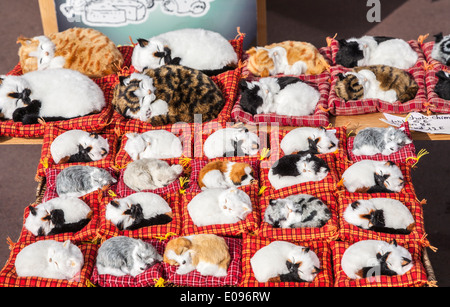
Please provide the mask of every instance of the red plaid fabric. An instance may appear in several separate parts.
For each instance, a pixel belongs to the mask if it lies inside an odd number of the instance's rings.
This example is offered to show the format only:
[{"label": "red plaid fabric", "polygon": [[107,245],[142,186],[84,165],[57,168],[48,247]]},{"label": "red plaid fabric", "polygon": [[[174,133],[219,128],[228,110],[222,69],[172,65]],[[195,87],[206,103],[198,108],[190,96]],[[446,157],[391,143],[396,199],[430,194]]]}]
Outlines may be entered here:
[{"label": "red plaid fabric", "polygon": [[331,67],[331,81],[332,79],[330,94],[328,104],[330,111],[333,115],[354,115],[379,112],[394,113],[407,113],[415,111],[420,112],[424,110],[426,101],[425,83],[424,79],[425,75],[425,71],[423,68],[423,63],[420,65],[407,70],[415,80],[419,87],[419,89],[414,99],[403,103],[398,101],[393,103],[392,104],[378,99],[371,99],[353,100],[347,101],[337,96],[336,91],[337,74],[347,72],[351,70],[342,66],[337,66]]},{"label": "red plaid fabric", "polygon": [[[426,111],[431,111],[431,112],[447,114],[450,113],[450,101],[439,97],[434,91],[437,83],[438,83],[438,79],[435,74],[440,70],[431,69],[426,71],[426,77],[425,79],[427,92],[427,96]],[[448,70],[448,66],[445,66],[444,69]]]},{"label": "red plaid fabric", "polygon": [[39,277],[18,277],[15,268],[15,260],[18,254],[23,248],[30,244],[22,243],[17,243],[11,246],[11,254],[6,264],[0,272],[0,287],[85,287],[88,282],[89,284],[89,277],[91,276],[97,253],[97,245],[93,244],[79,244],[75,243],[80,249],[84,256],[84,265],[81,271],[81,277],[80,282],[69,282],[68,280],[43,278]]},{"label": "red plaid fabric", "polygon": [[118,197],[105,196],[102,200],[100,206],[99,221],[97,229],[97,235],[101,237],[104,240],[116,236],[124,236],[142,239],[147,239],[159,237],[164,237],[167,233],[180,234],[181,232],[181,223],[182,219],[181,212],[181,196],[177,193],[168,193],[161,196],[168,204],[172,211],[172,221],[166,224],[144,227],[134,230],[120,230],[110,221],[105,218],[106,211],[106,207],[113,199],[117,199]]},{"label": "red plaid fabric", "polygon": [[422,248],[412,241],[401,245],[412,254],[414,266],[409,271],[402,275],[392,276],[383,276],[353,280],[349,278],[342,269],[341,263],[342,257],[345,251],[351,244],[350,242],[334,241],[330,243],[333,254],[332,259],[333,264],[335,281],[334,284],[335,287],[419,287],[424,286],[427,282],[427,277],[426,272],[421,261],[422,253]]},{"label": "red plaid fabric", "polygon": [[[366,155],[354,155],[352,151],[353,148],[354,136],[348,138],[348,154],[351,161],[357,162],[363,160],[389,161],[396,163],[405,163],[408,157],[416,157],[415,147],[413,143],[406,145],[398,151],[387,156],[380,153],[375,155],[370,156]],[[409,138],[412,139],[409,127],[409,125],[406,121],[401,127],[405,129],[404,131]]]},{"label": "red plaid fabric", "polygon": [[263,247],[268,245],[275,240],[273,239],[264,238],[250,235],[245,235],[243,239],[242,265],[243,277],[240,286],[245,287],[331,287],[333,284],[333,271],[331,261],[331,250],[328,243],[324,241],[311,241],[307,242],[297,241],[289,241],[292,243],[302,246],[311,248],[311,250],[315,252],[319,259],[321,264],[321,270],[312,282],[303,282],[299,283],[295,282],[268,282],[262,283],[258,282],[254,276],[250,261],[254,254]]},{"label": "red plaid fabric", "polygon": [[196,270],[184,275],[180,275],[176,273],[177,267],[164,263],[164,268],[167,281],[179,286],[198,287],[211,287],[234,286],[238,286],[241,280],[242,274],[241,268],[242,258],[242,239],[237,238],[223,237],[228,246],[231,259],[227,272],[227,276],[223,277],[205,276],[202,275]]},{"label": "red plaid fabric", "polygon": [[[314,114],[305,116],[292,116],[278,115],[274,113],[253,115],[243,110],[240,104],[240,93],[236,103],[231,113],[231,117],[234,121],[246,123],[277,123],[283,126],[314,126],[312,127],[327,126],[329,123],[329,115],[327,110],[330,85],[328,81],[330,77],[328,72],[325,72],[319,75],[305,75],[295,76],[297,77],[315,88],[319,91],[321,96],[317,104]],[[251,76],[247,79],[251,81],[260,79]],[[275,77],[281,76],[280,74]]]},{"label": "red plaid fabric", "polygon": [[[99,274],[96,264],[94,267],[90,281],[94,284],[98,285],[102,287],[145,287],[154,286],[158,280],[164,276],[164,266],[162,262],[160,262],[155,264],[149,268],[144,272],[134,277],[130,275],[121,276],[117,276],[106,274]],[[161,256],[164,254],[165,243],[160,241],[161,240],[153,239],[151,240],[144,240],[144,241],[153,245]]]},{"label": "red plaid fabric", "polygon": [[445,70],[449,68],[448,66],[447,66],[443,63],[433,58],[431,55],[435,43],[436,42],[433,41],[421,44],[420,45],[421,49],[424,55],[425,60],[432,70]]}]

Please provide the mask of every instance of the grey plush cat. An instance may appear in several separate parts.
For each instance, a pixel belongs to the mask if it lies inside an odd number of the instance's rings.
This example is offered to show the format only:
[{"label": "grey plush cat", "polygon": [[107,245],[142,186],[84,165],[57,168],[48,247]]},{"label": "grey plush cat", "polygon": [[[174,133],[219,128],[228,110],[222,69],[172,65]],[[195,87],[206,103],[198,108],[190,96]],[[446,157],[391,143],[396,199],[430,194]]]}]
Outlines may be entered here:
[{"label": "grey plush cat", "polygon": [[99,274],[107,274],[115,276],[119,276],[130,275],[134,277],[144,272],[145,271],[157,262],[161,262],[163,260],[162,256],[158,253],[154,246],[139,239],[136,239],[124,236],[117,236],[107,240],[99,247],[96,263]]},{"label": "grey plush cat", "polygon": [[384,155],[389,155],[400,150],[404,146],[413,142],[402,130],[391,127],[386,128],[365,128],[358,133],[354,139],[352,152],[356,155],[374,155],[380,153]]},{"label": "grey plush cat", "polygon": [[76,166],[71,166],[64,169],[59,173],[56,179],[56,189],[59,196],[63,196],[80,197],[104,187],[117,181],[109,172],[104,169],[89,166],[75,165]]}]

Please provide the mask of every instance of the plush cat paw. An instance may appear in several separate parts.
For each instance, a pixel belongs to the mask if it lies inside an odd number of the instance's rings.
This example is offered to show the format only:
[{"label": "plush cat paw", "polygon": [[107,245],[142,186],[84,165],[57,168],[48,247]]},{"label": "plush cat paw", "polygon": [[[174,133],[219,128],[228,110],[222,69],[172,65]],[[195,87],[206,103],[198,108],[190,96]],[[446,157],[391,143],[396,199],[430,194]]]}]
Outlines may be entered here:
[{"label": "plush cat paw", "polygon": [[23,120],[23,119],[27,113],[27,112],[26,108],[17,108],[13,113],[13,114],[12,118],[14,122],[22,122]]}]

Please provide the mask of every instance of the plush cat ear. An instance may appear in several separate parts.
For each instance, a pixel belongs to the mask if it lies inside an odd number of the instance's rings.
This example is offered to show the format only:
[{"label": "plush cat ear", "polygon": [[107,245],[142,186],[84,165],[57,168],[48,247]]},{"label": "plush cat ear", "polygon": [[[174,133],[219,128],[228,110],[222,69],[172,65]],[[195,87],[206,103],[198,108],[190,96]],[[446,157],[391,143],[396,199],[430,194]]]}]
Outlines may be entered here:
[{"label": "plush cat ear", "polygon": [[31,39],[29,38],[27,38],[21,35],[21,36],[18,37],[16,43],[21,43],[19,44],[24,45],[26,42],[27,44],[31,42]]},{"label": "plush cat ear", "polygon": [[395,164],[395,163],[391,161],[388,161],[384,164],[387,166],[394,166]]},{"label": "plush cat ear", "polygon": [[338,40],[339,46],[344,46],[348,44],[346,40],[344,39],[340,39]]},{"label": "plush cat ear", "polygon": [[241,79],[239,83],[239,88],[242,90],[246,90],[248,87],[248,83],[245,79]]},{"label": "plush cat ear", "polygon": [[251,56],[251,55],[255,54],[257,50],[255,49],[257,48],[253,47],[246,51],[247,54]]},{"label": "plush cat ear", "polygon": [[439,43],[443,38],[443,32],[441,32],[439,33],[435,35],[434,34],[435,39],[435,43]]},{"label": "plush cat ear", "polygon": [[444,71],[441,70],[439,71],[435,74],[437,78],[444,81],[450,79]]},{"label": "plush cat ear", "polygon": [[4,80],[3,76],[1,77],[0,78],[0,86],[1,86]]},{"label": "plush cat ear", "polygon": [[125,76],[119,76],[119,83],[122,85],[126,85],[125,82],[125,80],[129,77]]},{"label": "plush cat ear", "polygon": [[345,75],[343,73],[339,73],[335,76],[337,76],[340,81],[341,81],[345,79]]},{"label": "plush cat ear", "polygon": [[139,38],[138,40],[139,46],[143,48],[147,46],[149,43],[149,41],[145,39]]},{"label": "plush cat ear", "polygon": [[350,205],[353,210],[355,210],[359,207],[360,203],[359,201],[356,201],[354,202]]},{"label": "plush cat ear", "polygon": [[88,136],[95,139],[98,139],[99,135],[96,133],[92,133]]},{"label": "plush cat ear", "polygon": [[114,207],[117,208],[119,208],[119,203],[113,200],[109,203]]},{"label": "plush cat ear", "polygon": [[65,242],[64,240],[63,247],[63,248],[68,249],[70,247],[71,241],[70,240],[66,240]]},{"label": "plush cat ear", "polygon": [[315,266],[314,267],[314,268],[312,272],[312,274],[318,274],[321,270],[321,269]]},{"label": "plush cat ear", "polygon": [[36,209],[32,206],[30,205],[28,206],[30,213],[31,214],[35,216],[37,213]]},{"label": "plush cat ear", "polygon": [[394,239],[389,243],[395,247],[397,247],[398,246],[396,240]]},{"label": "plush cat ear", "polygon": [[403,267],[411,263],[412,261],[413,260],[403,257],[402,258],[402,264],[401,262],[402,267]]},{"label": "plush cat ear", "polygon": [[310,249],[309,247],[305,247],[303,250],[303,252],[306,253],[304,254],[309,253]]}]

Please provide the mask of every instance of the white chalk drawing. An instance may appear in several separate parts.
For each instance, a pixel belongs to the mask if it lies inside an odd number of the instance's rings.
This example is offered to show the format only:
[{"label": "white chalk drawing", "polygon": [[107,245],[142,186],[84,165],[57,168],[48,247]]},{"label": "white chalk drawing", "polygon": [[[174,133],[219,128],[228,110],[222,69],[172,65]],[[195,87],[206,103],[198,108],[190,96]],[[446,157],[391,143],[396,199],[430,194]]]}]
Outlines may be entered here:
[{"label": "white chalk drawing", "polygon": [[111,26],[111,27],[142,23],[146,21],[150,12],[155,10],[158,5],[162,12],[166,14],[184,17],[186,16],[195,17],[200,17],[206,15],[210,8],[210,2],[215,0],[67,0],[58,7],[62,14],[71,22],[81,22],[89,26]]}]

